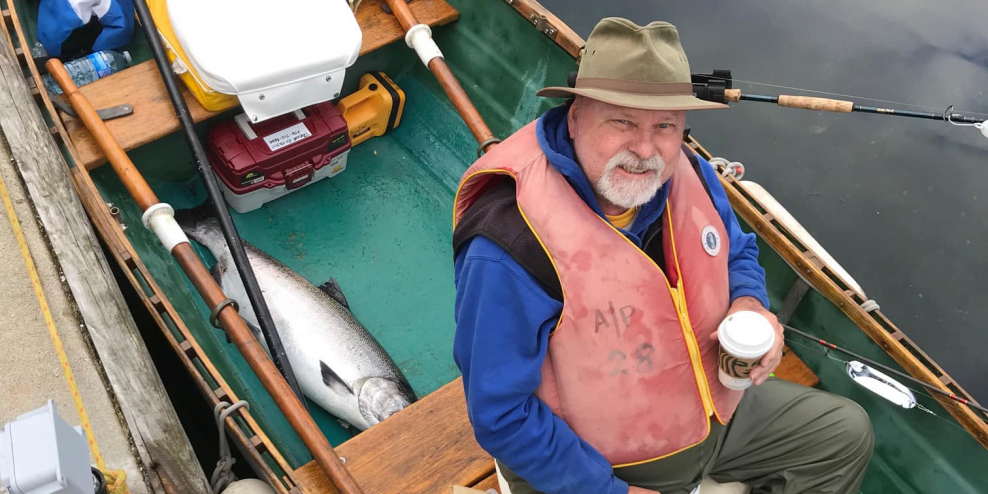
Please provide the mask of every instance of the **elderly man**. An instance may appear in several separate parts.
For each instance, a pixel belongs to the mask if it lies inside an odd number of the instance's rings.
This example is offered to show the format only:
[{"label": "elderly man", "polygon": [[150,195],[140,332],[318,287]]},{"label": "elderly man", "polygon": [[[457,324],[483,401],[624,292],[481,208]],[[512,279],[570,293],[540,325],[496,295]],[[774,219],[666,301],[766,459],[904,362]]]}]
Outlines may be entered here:
[{"label": "elderly man", "polygon": [[[456,308],[455,360],[462,373],[469,415],[478,443],[493,456],[512,493],[689,493],[706,475],[718,481],[742,481],[759,493],[855,493],[861,482],[874,444],[869,419],[857,404],[838,396],[769,377],[781,359],[783,332],[769,306],[754,236],[742,232],[713,167],[682,144],[687,111],[727,107],[693,97],[689,65],[675,27],[660,21],[641,27],[625,19],[607,18],[590,35],[574,87],[545,88],[538,95],[574,97],[514,134],[471,166],[460,183],[454,213]],[[776,344],[752,372],[753,386],[743,391],[730,390],[717,380],[717,327],[726,316],[742,309],[762,313],[777,330]]]}]

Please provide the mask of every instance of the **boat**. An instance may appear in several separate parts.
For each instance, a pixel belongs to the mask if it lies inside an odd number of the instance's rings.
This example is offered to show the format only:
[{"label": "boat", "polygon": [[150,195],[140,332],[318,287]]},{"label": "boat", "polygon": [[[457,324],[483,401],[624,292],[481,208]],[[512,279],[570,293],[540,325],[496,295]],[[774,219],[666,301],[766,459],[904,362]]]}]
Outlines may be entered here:
[{"label": "boat", "polygon": [[[229,212],[241,237],[281,261],[316,285],[332,278],[339,282],[355,316],[371,331],[405,374],[418,399],[413,405],[363,432],[346,426],[310,400],[305,408],[351,478],[367,493],[448,492],[452,485],[504,493],[492,460],[474,441],[452,352],[454,298],[451,227],[454,194],[463,172],[478,157],[478,143],[437,79],[405,42],[406,31],[383,0],[362,0],[355,11],[364,39],[359,60],[345,72],[344,95],[356,90],[360,76],[372,71],[385,72],[406,96],[399,126],[351,148],[345,172],[310,184],[248,213]],[[880,310],[879,305],[763,187],[734,173],[729,159],[716,161],[731,202],[745,231],[756,232],[772,307],[781,321],[829,343],[832,348],[787,335],[786,356],[776,375],[847,397],[865,407],[875,428],[876,448],[860,492],[988,493],[988,416],[967,405],[978,403]],[[223,422],[230,439],[256,476],[281,494],[348,492],[335,485],[244,355],[210,321],[210,308],[197,293],[196,286],[142,222],[143,209],[130,194],[85,123],[61,110],[69,100],[35,90],[39,110],[50,119],[51,137],[62,151],[66,171],[126,290],[134,292],[168,346],[148,349],[177,357],[203,400],[179,405],[210,410],[220,404],[247,403]],[[578,65],[584,40],[535,0],[413,0],[407,5],[421,23],[429,25],[445,60],[495,137],[506,137],[560,102],[534,96],[539,88],[565,81]],[[180,210],[208,202],[207,192],[143,33],[136,35],[128,48],[134,65],[79,89],[95,108],[129,107],[134,111],[104,122],[159,199]],[[903,407],[885,398],[851,375],[853,358],[833,350],[838,346],[953,395],[915,391],[915,401]],[[203,142],[211,124],[239,110],[208,111],[183,87],[185,101]],[[5,19],[29,46],[34,13],[20,1],[6,2]],[[683,141],[708,160],[716,157],[689,131]],[[38,81],[39,69],[28,56],[19,57],[29,75]],[[197,244],[197,252],[207,267],[216,260]]]}]

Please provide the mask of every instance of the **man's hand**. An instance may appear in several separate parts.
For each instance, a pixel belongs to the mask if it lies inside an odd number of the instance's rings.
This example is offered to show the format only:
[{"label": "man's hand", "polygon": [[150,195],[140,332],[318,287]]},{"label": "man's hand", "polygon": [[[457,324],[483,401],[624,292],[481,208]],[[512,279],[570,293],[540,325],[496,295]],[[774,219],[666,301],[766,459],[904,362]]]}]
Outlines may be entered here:
[{"label": "man's hand", "polygon": [[629,489],[628,494],[662,494],[657,491],[650,490],[639,487],[634,486],[630,486]]},{"label": "man's hand", "polygon": [[[757,298],[747,296],[736,298],[729,308],[728,315],[745,310],[761,314],[772,324],[776,331],[776,337],[774,345],[761,360],[759,366],[751,371],[750,376],[754,385],[761,385],[777,367],[781,363],[782,351],[784,344],[784,331],[776,316],[765,308]],[[711,336],[712,340],[717,340],[719,332],[715,331]]]}]

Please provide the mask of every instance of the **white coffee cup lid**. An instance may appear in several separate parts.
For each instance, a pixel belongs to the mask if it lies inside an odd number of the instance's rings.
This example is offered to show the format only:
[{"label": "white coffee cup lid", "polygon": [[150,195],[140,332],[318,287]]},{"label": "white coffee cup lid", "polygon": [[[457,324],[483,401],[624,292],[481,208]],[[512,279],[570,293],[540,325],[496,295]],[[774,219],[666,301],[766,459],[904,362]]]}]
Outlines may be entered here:
[{"label": "white coffee cup lid", "polygon": [[771,323],[759,313],[751,311],[738,311],[725,318],[719,328],[719,340],[726,350],[739,357],[745,358],[761,356],[771,349],[775,342],[776,333]]}]

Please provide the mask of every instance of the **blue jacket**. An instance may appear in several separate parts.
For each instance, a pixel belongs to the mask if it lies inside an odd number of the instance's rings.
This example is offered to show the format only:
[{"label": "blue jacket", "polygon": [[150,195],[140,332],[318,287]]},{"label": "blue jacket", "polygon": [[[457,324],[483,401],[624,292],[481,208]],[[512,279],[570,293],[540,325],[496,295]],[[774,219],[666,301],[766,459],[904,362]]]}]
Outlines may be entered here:
[{"label": "blue jacket", "polygon": [[[462,374],[469,418],[479,445],[537,489],[548,494],[625,494],[629,485],[616,477],[608,461],[597,451],[579,437],[534,394],[541,381],[541,368],[549,342],[549,334],[556,324],[563,305],[546,294],[535,279],[496,244],[478,235],[462,246],[455,259],[455,317],[457,326],[453,349],[454,359]],[[730,240],[729,273],[731,300],[743,296],[754,296],[768,308],[764,271],[757,262],[758,252],[754,235],[743,233],[712,166],[700,157],[703,172]],[[588,205],[605,220],[589,181],[578,164],[568,135],[565,105],[547,111],[536,124],[539,142],[551,165],[563,175]],[[656,197],[642,207],[633,223],[620,231],[640,248],[646,228],[662,214],[669,187],[662,187]]]}]

